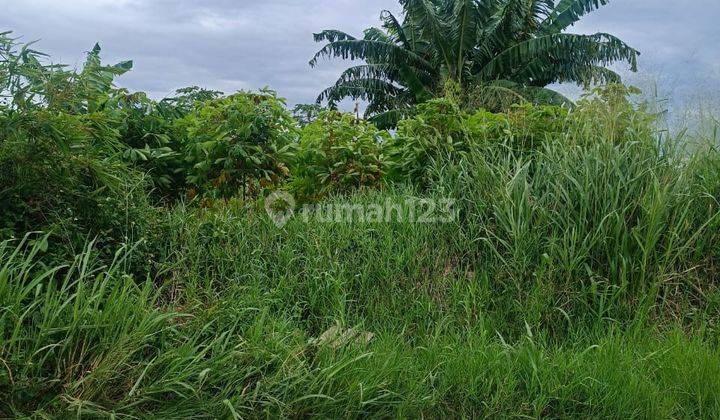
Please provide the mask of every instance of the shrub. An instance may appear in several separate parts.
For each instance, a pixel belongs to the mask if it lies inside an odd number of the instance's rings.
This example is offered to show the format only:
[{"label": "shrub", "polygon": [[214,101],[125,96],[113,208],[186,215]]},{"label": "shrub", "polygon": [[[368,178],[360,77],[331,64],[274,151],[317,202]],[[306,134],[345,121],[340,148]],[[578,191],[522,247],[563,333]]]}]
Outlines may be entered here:
[{"label": "shrub", "polygon": [[178,127],[186,132],[187,158],[191,165],[188,178],[189,183],[197,188],[200,193],[210,198],[229,198],[241,195],[243,199],[257,196],[262,188],[276,185],[289,174],[286,164],[290,158],[297,130],[296,124],[284,103],[273,91],[263,90],[259,92],[241,92],[227,97],[204,102],[186,117],[178,122]]},{"label": "shrub", "polygon": [[432,100],[417,107],[414,117],[400,121],[396,136],[389,147],[389,151],[393,163],[392,167],[391,178],[397,181],[410,182],[422,185],[427,185],[427,169],[440,157],[451,156],[458,158],[466,151],[469,144],[472,140],[468,132],[466,124],[466,116],[451,99],[444,98]]},{"label": "shrub", "polygon": [[[78,73],[65,70],[60,66],[44,65],[40,60],[41,54],[22,46],[18,52],[14,43],[5,36],[0,36],[0,74],[6,75],[1,94],[12,100],[0,107],[0,230],[2,237],[19,237],[30,231],[52,231],[53,255],[62,258],[74,253],[90,237],[103,236],[95,245],[107,250],[104,255],[111,258],[110,248],[149,236],[155,213],[148,200],[144,177],[121,160],[118,153],[123,149],[119,129],[122,118],[107,105],[115,91],[112,87],[113,77],[129,69],[129,63],[121,63],[115,66],[101,66],[99,59],[99,45],[92,50],[83,69]],[[142,252],[137,252],[138,259],[147,261]]]},{"label": "shrub", "polygon": [[[77,251],[89,237],[102,236],[95,244],[102,249],[107,248],[106,257],[112,258],[112,249],[123,243],[133,242],[151,236],[155,214],[147,195],[145,177],[94,144],[94,138],[101,135],[89,127],[86,116],[75,116],[41,109],[26,112],[20,117],[0,116],[2,135],[0,142],[0,227],[3,237],[19,237],[30,231],[53,231],[52,240],[60,247],[52,247],[57,258],[64,258]],[[141,261],[144,257],[141,251],[150,249],[141,247],[136,255]],[[101,116],[92,116],[96,123],[101,121]]]},{"label": "shrub", "polygon": [[621,141],[631,138],[652,136],[656,134],[654,124],[657,119],[656,115],[649,113],[646,105],[642,103],[638,106],[634,105],[630,98],[641,93],[639,89],[619,84],[615,84],[595,88],[581,98],[571,116],[571,124],[570,128],[573,132],[573,137],[579,141],[600,137],[615,142]]},{"label": "shrub", "polygon": [[117,95],[112,111],[119,115],[120,122],[118,127],[120,136],[119,140],[123,143],[122,157],[127,163],[146,174],[157,196],[165,198],[171,198],[179,196],[184,189],[187,170],[183,152],[183,146],[178,137],[174,132],[174,122],[178,113],[167,102],[157,102],[150,99],[142,92],[137,93]]},{"label": "shrub", "polygon": [[488,143],[502,143],[513,149],[526,152],[534,150],[546,139],[563,135],[568,115],[567,109],[556,106],[534,106],[529,104],[514,106],[508,113],[494,113],[480,109],[470,116],[458,107],[451,98],[434,99],[418,106],[413,117],[400,121],[397,136],[390,147],[393,164],[392,177],[397,180],[412,182],[422,186],[429,186],[428,171],[437,160],[454,161],[461,160],[471,148]]},{"label": "shrub", "polygon": [[206,101],[217,99],[221,93],[196,87],[190,87],[177,90],[174,96],[158,101],[151,100],[144,92],[129,93],[123,90],[113,94],[106,106],[107,111],[117,116],[119,133],[123,149],[122,158],[135,168],[147,174],[153,188],[154,195],[167,201],[171,201],[182,196],[186,189],[188,173],[188,163],[186,158],[184,130],[178,129],[176,121],[187,116],[198,106]]},{"label": "shrub", "polygon": [[387,132],[379,130],[369,122],[357,119],[351,114],[342,114],[335,111],[326,111],[302,130],[293,167],[293,177],[291,187],[298,197],[307,200],[315,200],[332,193],[344,193],[363,187],[378,187],[389,166],[384,150],[390,138]]},{"label": "shrub", "polygon": [[522,152],[530,152],[539,148],[547,140],[564,136],[568,126],[568,120],[569,110],[558,106],[525,104],[512,106],[506,113],[492,113],[485,110],[479,110],[468,116],[466,124],[469,136],[473,139],[475,144],[492,143],[501,143],[514,150]]}]

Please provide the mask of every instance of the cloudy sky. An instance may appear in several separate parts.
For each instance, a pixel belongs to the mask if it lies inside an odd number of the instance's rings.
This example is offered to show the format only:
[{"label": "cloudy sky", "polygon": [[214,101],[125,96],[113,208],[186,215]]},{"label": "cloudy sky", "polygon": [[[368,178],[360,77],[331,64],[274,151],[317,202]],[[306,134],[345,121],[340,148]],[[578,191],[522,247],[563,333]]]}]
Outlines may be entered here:
[{"label": "cloudy sky", "polygon": [[[319,46],[312,41],[312,32],[334,27],[358,35],[366,27],[377,24],[380,11],[386,9],[397,11],[396,0],[0,0],[0,31],[11,30],[25,41],[40,40],[36,48],[52,55],[54,61],[78,66],[83,62],[84,54],[96,41],[101,43],[107,63],[128,59],[134,59],[135,69],[119,81],[120,85],[161,98],[182,86],[199,85],[228,92],[269,86],[277,90],[291,103],[312,102],[320,90],[332,83],[345,63],[325,62],[313,70],[307,63]],[[611,32],[642,51],[641,72],[626,79],[648,90],[657,86],[660,96],[678,98],[720,97],[720,0],[614,0],[607,6],[587,16],[570,31],[580,33]]]}]

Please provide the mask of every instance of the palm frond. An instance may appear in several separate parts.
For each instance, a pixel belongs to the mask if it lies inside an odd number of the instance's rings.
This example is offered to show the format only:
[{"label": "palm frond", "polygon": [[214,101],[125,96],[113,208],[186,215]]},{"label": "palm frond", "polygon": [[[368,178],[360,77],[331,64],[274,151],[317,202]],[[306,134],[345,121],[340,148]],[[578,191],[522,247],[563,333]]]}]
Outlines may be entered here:
[{"label": "palm frond", "polygon": [[609,0],[561,0],[551,15],[539,25],[539,32],[545,34],[552,34],[561,32],[578,21],[583,16],[609,3]]},{"label": "palm frond", "polygon": [[398,122],[410,115],[410,108],[398,108],[371,115],[366,115],[366,118],[380,129],[390,129],[398,126]]},{"label": "palm frond", "polygon": [[481,57],[481,61],[486,62],[503,50],[509,45],[522,38],[522,28],[518,23],[525,10],[525,0],[495,0],[488,9],[488,19],[483,26],[481,38],[482,40],[474,54]]},{"label": "palm frond", "polygon": [[447,36],[448,30],[448,26],[438,13],[438,9],[435,3],[428,0],[401,0],[400,2],[413,25],[417,27],[420,33],[422,38],[432,43],[433,47],[437,55],[448,67],[452,67],[452,63],[451,56],[449,51],[450,47]]},{"label": "palm frond", "polygon": [[328,43],[311,59],[310,65],[314,67],[321,57],[334,57],[354,60],[358,59],[377,64],[402,65],[409,65],[430,71],[434,66],[424,58],[395,44],[381,41],[364,39],[362,40],[354,39],[352,40],[340,40]]},{"label": "palm frond", "polygon": [[570,82],[579,84],[584,86],[620,83],[622,79],[620,75],[610,69],[581,60],[572,61],[568,60],[550,60],[546,57],[538,57],[509,76],[508,79],[524,84],[536,86],[545,86],[554,83],[561,83]]},{"label": "palm frond", "polygon": [[538,26],[548,18],[552,15],[555,10],[556,6],[555,0],[533,0],[530,7],[531,13],[535,21]]},{"label": "palm frond", "polygon": [[468,56],[467,52],[472,50],[477,43],[479,15],[479,11],[475,0],[458,0],[455,4],[454,10],[452,11],[455,24],[451,26],[450,37],[453,48],[453,54],[456,61],[455,66],[457,78],[462,80],[464,64]]},{"label": "palm frond", "polygon": [[493,111],[506,111],[514,105],[519,104],[531,103],[538,105],[550,105],[563,106],[569,108],[574,107],[574,103],[568,98],[556,91],[542,87],[530,86],[525,85],[508,80],[497,80],[487,83],[481,83],[476,86],[468,99],[468,104],[470,108],[475,109],[481,108]]},{"label": "palm frond", "polygon": [[327,100],[331,105],[336,103],[345,98],[358,99],[369,101],[379,100],[386,101],[386,97],[389,97],[401,95],[405,90],[383,79],[371,78],[361,78],[357,79],[344,81],[339,81],[334,85],[324,90],[317,98],[317,104]]},{"label": "palm frond", "polygon": [[391,12],[387,10],[381,11],[381,19],[383,23],[383,28],[402,45],[405,49],[411,49],[412,46],[407,36],[406,37],[405,29]]},{"label": "palm frond", "polygon": [[314,40],[316,42],[322,42],[324,41],[332,43],[332,42],[348,40],[355,40],[356,38],[342,31],[336,30],[325,30],[319,33],[313,34]]},{"label": "palm frond", "polygon": [[344,82],[359,79],[371,78],[376,79],[382,79],[390,81],[397,81],[398,78],[396,69],[392,66],[381,64],[366,64],[362,65],[354,66],[345,70],[340,76],[338,80]]},{"label": "palm frond", "polygon": [[545,57],[546,61],[551,63],[555,60],[566,60],[586,65],[608,65],[618,61],[626,61],[630,64],[632,72],[637,70],[637,59],[639,52],[632,48],[616,37],[605,33],[598,33],[593,35],[559,34],[553,34],[531,39],[511,46],[496,56],[482,68],[478,75],[482,80],[487,80],[503,78],[504,75],[511,74],[521,67],[527,65],[537,59]]}]

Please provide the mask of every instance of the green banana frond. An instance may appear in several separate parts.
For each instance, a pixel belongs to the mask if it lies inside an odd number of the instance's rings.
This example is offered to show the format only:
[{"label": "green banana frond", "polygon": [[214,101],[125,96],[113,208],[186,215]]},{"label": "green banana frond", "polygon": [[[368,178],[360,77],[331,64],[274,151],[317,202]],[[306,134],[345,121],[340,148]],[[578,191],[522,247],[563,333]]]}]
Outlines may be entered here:
[{"label": "green banana frond", "polygon": [[403,119],[407,117],[411,114],[411,108],[396,108],[383,112],[375,114],[371,116],[366,116],[366,118],[380,129],[391,129],[397,127],[398,123]]},{"label": "green banana frond", "polygon": [[403,94],[405,90],[385,80],[372,78],[365,78],[346,81],[341,81],[321,92],[316,101],[319,103],[326,101],[333,105],[345,98],[359,99],[372,102],[376,100],[385,101],[389,97],[398,96]]},{"label": "green banana frond", "polygon": [[539,31],[544,34],[553,34],[561,32],[578,21],[583,16],[609,3],[609,0],[561,0],[551,15],[540,24]]},{"label": "green banana frond", "polygon": [[432,2],[428,0],[401,0],[400,2],[414,26],[418,28],[422,38],[432,44],[436,56],[449,67],[452,67],[452,56],[450,52],[450,46],[447,36],[449,26],[438,12],[438,7]]},{"label": "green banana frond", "polygon": [[531,39],[511,46],[495,57],[482,68],[478,75],[482,79],[486,80],[499,79],[508,74],[513,74],[520,66],[525,66],[539,57],[547,57],[549,61],[556,59],[570,60],[577,61],[585,65],[608,65],[618,61],[626,61],[630,64],[632,72],[637,70],[637,59],[639,52],[612,35],[604,33],[599,33],[592,35],[560,34],[553,34]]},{"label": "green banana frond", "polygon": [[622,77],[615,72],[607,68],[582,61],[558,60],[550,61],[545,57],[539,57],[534,60],[508,77],[508,79],[524,84],[536,86],[545,86],[554,83],[560,83],[571,82],[584,86],[621,83]]},{"label": "green banana frond", "polygon": [[325,30],[319,33],[313,34],[314,40],[316,42],[321,42],[325,41],[330,43],[338,41],[351,40],[355,40],[356,38],[342,31],[336,30]]},{"label": "green banana frond", "polygon": [[320,58],[325,57],[338,57],[344,59],[359,59],[378,64],[382,63],[397,66],[408,65],[430,71],[435,67],[430,62],[413,52],[391,43],[372,40],[355,40],[340,40],[332,42],[326,45],[311,59],[310,64],[312,67],[316,66]]},{"label": "green banana frond", "polygon": [[400,42],[403,47],[407,49],[412,49],[412,45],[405,33],[405,29],[400,23],[396,17],[388,10],[381,11],[381,20],[383,23],[383,27],[388,33],[394,39],[398,42]]},{"label": "green banana frond", "polygon": [[453,47],[453,54],[455,61],[455,70],[457,78],[462,79],[465,62],[468,56],[467,52],[471,51],[477,43],[478,32],[479,12],[476,0],[460,0],[456,2],[453,12],[453,21],[458,24],[451,26],[450,34],[451,44]]},{"label": "green banana frond", "polygon": [[508,111],[513,105],[530,103],[538,105],[554,105],[572,108],[575,106],[571,100],[558,92],[547,88],[520,84],[509,80],[499,80],[488,83],[481,83],[475,86],[468,98],[468,107],[472,109],[485,109],[496,112]]}]

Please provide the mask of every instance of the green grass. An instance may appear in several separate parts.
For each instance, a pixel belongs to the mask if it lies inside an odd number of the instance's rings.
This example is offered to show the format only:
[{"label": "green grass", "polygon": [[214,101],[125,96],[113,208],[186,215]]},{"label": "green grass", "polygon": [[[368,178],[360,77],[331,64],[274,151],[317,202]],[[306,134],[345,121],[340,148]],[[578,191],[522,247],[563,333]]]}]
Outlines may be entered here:
[{"label": "green grass", "polygon": [[[291,294],[284,283],[268,284],[269,279],[229,278],[223,290],[206,296],[203,284],[182,286],[204,296],[184,307],[173,307],[168,296],[154,294],[151,282],[140,285],[109,270],[94,274],[90,258],[60,277],[49,272],[28,282],[28,256],[19,254],[2,269],[2,299],[12,304],[5,309],[1,323],[6,334],[3,410],[8,414],[125,415],[242,417],[319,415],[324,416],[492,416],[496,415],[551,416],[714,417],[720,410],[720,359],[714,343],[703,339],[704,331],[689,336],[678,328],[624,328],[614,325],[582,328],[566,335],[561,343],[527,327],[525,333],[510,341],[493,328],[493,314],[444,314],[422,290],[402,295],[387,291],[387,307],[349,308],[358,306],[332,278],[308,280],[304,290],[297,285]],[[369,345],[351,344],[338,349],[311,344],[310,337],[344,318],[367,319],[361,326],[378,334]],[[455,287],[458,306],[470,306],[471,297],[482,297],[467,283]],[[376,300],[380,286],[366,301]]]},{"label": "green grass", "polygon": [[[42,257],[48,245],[40,234],[0,245],[0,414],[5,416],[170,417],[471,417],[720,418],[720,293],[717,280],[720,257],[720,158],[714,148],[695,148],[690,155],[641,132],[622,142],[588,128],[579,135],[550,140],[533,152],[514,151],[509,143],[480,145],[461,160],[436,162],[431,190],[420,192],[400,185],[331,199],[329,203],[379,204],[404,201],[410,196],[457,199],[458,222],[445,224],[366,224],[292,220],[280,230],[257,207],[201,209],[179,205],[165,212],[164,239],[144,277],[126,275],[128,249],[120,249],[113,264],[102,263],[92,244],[67,266],[45,266]],[[337,347],[318,342],[317,338],[334,325],[375,334],[370,343],[350,341]]]}]

